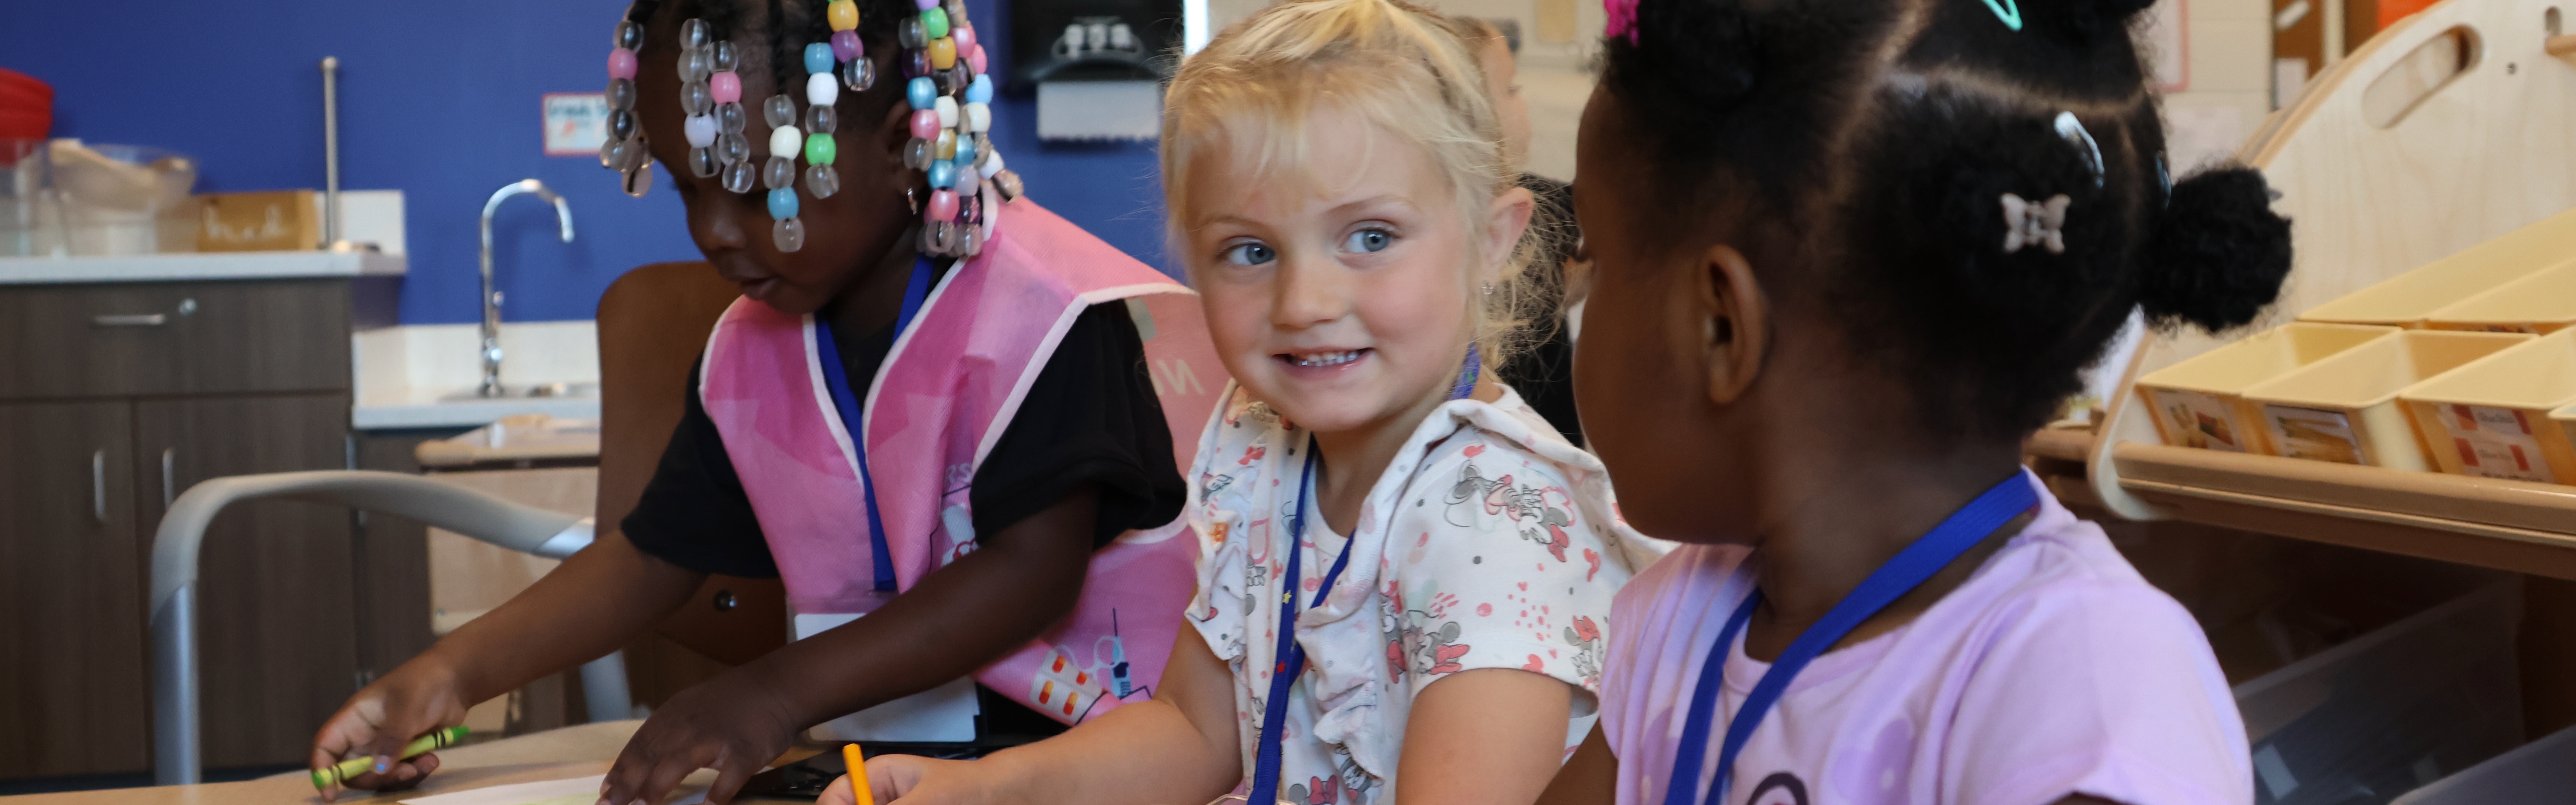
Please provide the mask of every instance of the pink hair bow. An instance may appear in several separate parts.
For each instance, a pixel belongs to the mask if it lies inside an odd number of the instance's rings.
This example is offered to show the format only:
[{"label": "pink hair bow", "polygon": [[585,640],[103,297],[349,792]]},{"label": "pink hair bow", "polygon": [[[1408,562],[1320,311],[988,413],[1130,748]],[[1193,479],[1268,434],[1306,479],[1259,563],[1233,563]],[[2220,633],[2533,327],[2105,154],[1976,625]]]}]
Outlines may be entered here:
[{"label": "pink hair bow", "polygon": [[1607,18],[1605,33],[1607,37],[1624,39],[1632,46],[1637,45],[1636,18],[1637,0],[1603,0]]}]

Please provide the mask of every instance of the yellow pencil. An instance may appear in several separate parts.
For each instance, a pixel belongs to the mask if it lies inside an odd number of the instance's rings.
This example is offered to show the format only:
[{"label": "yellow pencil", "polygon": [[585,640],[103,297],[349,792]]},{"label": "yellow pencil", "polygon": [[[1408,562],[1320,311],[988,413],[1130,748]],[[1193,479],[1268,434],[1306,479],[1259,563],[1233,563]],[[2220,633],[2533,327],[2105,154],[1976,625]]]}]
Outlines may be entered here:
[{"label": "yellow pencil", "polygon": [[874,805],[872,787],[869,782],[860,745],[854,742],[844,746],[843,751],[845,763],[852,786],[854,798],[857,805]]}]

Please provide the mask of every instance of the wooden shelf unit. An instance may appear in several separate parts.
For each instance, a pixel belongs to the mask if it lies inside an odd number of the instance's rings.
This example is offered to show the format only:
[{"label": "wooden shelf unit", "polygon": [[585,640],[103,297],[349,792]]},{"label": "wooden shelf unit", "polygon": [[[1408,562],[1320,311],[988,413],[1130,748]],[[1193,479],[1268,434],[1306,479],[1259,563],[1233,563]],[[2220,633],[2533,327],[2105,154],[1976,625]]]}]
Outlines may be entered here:
[{"label": "wooden shelf unit", "polygon": [[[2092,427],[2046,429],[2027,445],[2034,466],[2069,504],[2094,506],[2123,520],[2179,520],[2576,581],[2576,487],[2468,477],[2164,446],[2135,380],[2319,305],[2576,206],[2576,151],[2564,147],[2576,133],[2576,59],[2553,54],[2545,40],[2558,34],[2559,0],[2447,0],[2387,27],[2312,82],[2294,105],[2275,113],[2237,153],[2242,162],[2262,169],[2280,196],[2274,207],[2293,220],[2294,268],[2275,312],[2252,328],[2215,337],[2184,333],[2152,333],[2130,356],[2118,391]],[[2423,54],[2467,42],[2458,75],[2433,82],[2391,119],[2387,91],[2424,69]]]},{"label": "wooden shelf unit", "polygon": [[[2576,81],[2576,50],[2553,46],[2569,8],[2560,0],[2445,0],[2382,30],[2312,82],[2293,105],[2272,115],[2236,155],[2242,163],[2262,169],[2278,195],[2274,207],[2293,221],[2294,266],[2274,312],[2245,331],[2221,334],[2151,333],[2127,356],[2119,384],[2089,426],[2042,430],[2026,446],[2029,464],[2070,507],[2135,534],[2168,533],[2172,543],[2210,552],[2201,584],[2229,595],[2254,595],[2268,579],[2226,578],[2227,573],[2289,573],[2289,568],[2231,552],[2223,534],[2231,530],[2522,573],[2521,621],[2516,639],[2524,732],[2534,738],[2576,723],[2576,502],[2576,487],[2456,476],[2165,446],[2135,388],[2135,379],[2349,294],[2576,206]],[[2374,576],[2342,592],[2367,598],[2392,579]]]},{"label": "wooden shelf unit", "polygon": [[[2415,472],[2123,441],[2109,449],[2121,489],[2171,519],[2576,581],[2576,487],[2540,483]],[[2080,431],[2050,431],[2030,446],[2039,467],[2061,494],[2079,504],[2098,500],[2081,471],[2090,448]]]}]

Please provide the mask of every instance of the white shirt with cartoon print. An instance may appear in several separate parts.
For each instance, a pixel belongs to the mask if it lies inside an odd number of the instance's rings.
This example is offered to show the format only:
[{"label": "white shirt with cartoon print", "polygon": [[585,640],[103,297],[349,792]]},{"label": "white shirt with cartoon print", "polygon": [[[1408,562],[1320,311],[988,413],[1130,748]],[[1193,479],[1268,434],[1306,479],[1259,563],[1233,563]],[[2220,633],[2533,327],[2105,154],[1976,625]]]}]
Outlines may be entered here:
[{"label": "white shirt with cartoon print", "polygon": [[[1643,537],[1618,520],[1607,479],[1599,460],[1568,443],[1507,387],[1498,402],[1448,401],[1419,425],[1366,496],[1353,536],[1334,534],[1307,500],[1299,606],[1313,605],[1318,585],[1346,543],[1352,558],[1329,595],[1297,616],[1296,638],[1308,653],[1308,668],[1292,688],[1283,736],[1280,799],[1303,805],[1389,803],[1411,700],[1445,675],[1476,668],[1520,668],[1580,687],[1566,736],[1569,753],[1596,719],[1602,648],[1613,596],[1626,580],[1669,550],[1670,544]],[[1277,636],[1290,527],[1311,435],[1234,386],[1200,441],[1186,515],[1207,546],[1189,619],[1233,673],[1247,787],[1278,651]]]}]

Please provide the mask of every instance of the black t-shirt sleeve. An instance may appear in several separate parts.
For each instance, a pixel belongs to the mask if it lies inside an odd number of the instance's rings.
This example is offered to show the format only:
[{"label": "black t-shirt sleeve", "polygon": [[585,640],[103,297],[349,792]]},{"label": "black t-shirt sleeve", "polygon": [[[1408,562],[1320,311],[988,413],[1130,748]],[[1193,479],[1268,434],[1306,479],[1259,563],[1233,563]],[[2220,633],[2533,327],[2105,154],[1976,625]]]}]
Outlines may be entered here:
[{"label": "black t-shirt sleeve", "polygon": [[775,578],[780,574],[742,483],[698,394],[699,369],[691,370],[684,413],[635,509],[619,525],[628,540],[643,552],[694,571],[757,578]]},{"label": "black t-shirt sleeve", "polygon": [[1162,526],[1177,517],[1187,494],[1174,460],[1172,440],[1146,365],[1143,346],[1124,302],[1115,301],[1092,306],[1080,314],[1032,385],[1016,415],[977,472],[969,495],[977,534],[994,533],[1056,503],[1079,484],[1092,483],[1099,495],[1093,545],[1104,545],[1126,530]]}]

